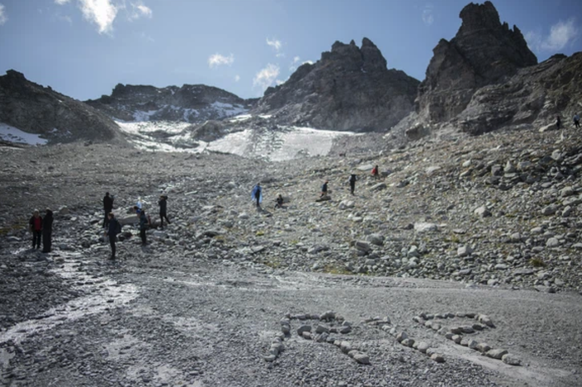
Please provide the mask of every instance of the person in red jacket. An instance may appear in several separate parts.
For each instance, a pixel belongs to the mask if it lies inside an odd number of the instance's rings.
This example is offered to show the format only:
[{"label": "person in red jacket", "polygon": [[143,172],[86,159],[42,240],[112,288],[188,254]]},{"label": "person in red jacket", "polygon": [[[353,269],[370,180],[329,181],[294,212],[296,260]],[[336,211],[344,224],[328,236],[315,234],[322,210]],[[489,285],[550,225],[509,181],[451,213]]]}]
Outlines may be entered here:
[{"label": "person in red jacket", "polygon": [[41,239],[42,231],[42,223],[43,219],[40,215],[38,210],[35,210],[33,215],[29,221],[29,226],[31,231],[33,235],[32,248],[40,248]]}]

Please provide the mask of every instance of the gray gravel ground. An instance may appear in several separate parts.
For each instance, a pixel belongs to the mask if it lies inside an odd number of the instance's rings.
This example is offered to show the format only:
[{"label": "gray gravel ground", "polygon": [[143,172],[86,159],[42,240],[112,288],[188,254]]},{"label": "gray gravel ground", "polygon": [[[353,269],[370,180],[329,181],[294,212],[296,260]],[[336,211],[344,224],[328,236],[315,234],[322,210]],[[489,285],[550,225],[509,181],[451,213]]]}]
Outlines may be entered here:
[{"label": "gray gravel ground", "polygon": [[[402,192],[389,186],[385,194],[368,194],[366,182],[358,182],[363,198],[392,213],[381,222],[348,222],[338,202],[351,198],[339,182],[346,171],[368,161],[360,159],[320,158],[273,164],[225,155],[152,154],[98,145],[70,145],[56,147],[1,151],[2,235],[0,239],[0,383],[7,386],[471,386],[582,386],[582,331],[579,326],[582,309],[575,279],[579,272],[579,256],[568,247],[571,265],[563,267],[555,249],[549,252],[546,278],[564,278],[560,272],[569,266],[571,278],[561,287],[552,280],[553,294],[528,282],[490,283],[462,278],[443,272],[437,276],[447,281],[428,279],[431,267],[387,269],[345,270],[338,262],[357,266],[374,255],[396,255],[392,242],[408,251],[413,244],[429,246],[417,257],[421,266],[432,259],[458,260],[456,246],[446,248],[449,229],[419,236],[402,230],[410,221],[435,219],[443,205],[427,206],[423,217],[406,211],[417,203],[398,202]],[[122,216],[139,195],[152,204],[160,192],[170,192],[169,213],[172,224],[166,231],[150,230],[150,245],[140,248],[132,226],[124,226],[125,240],[118,243],[121,260],[107,263],[108,246],[99,240],[100,200],[107,189],[116,195],[117,212]],[[29,235],[22,229],[33,207],[55,209],[54,251],[49,255],[29,250]],[[449,328],[479,326],[478,330],[460,336],[507,352],[522,365],[512,366],[445,338]],[[276,212],[265,203],[263,211],[256,211],[248,199],[251,186],[261,180],[269,198],[282,189],[293,198],[285,212]],[[390,243],[360,257],[350,242],[380,231]],[[338,179],[329,205],[314,202],[321,178]],[[439,363],[420,351],[398,342],[396,335],[403,332],[417,344],[422,341],[445,361]],[[483,233],[488,224],[473,227],[452,211],[448,215],[471,235]],[[418,200],[431,181],[418,177],[410,180]],[[476,261],[487,261],[489,243],[478,242]],[[355,352],[343,353],[344,344],[369,358],[369,364],[358,364]],[[309,326],[316,340],[299,337],[297,330]],[[487,315],[494,324],[490,327],[467,315]],[[510,230],[515,216],[503,222],[493,211],[493,219]],[[268,357],[274,341],[283,343],[273,359]],[[551,218],[548,228],[569,227],[559,220]],[[362,218],[375,215],[363,203],[360,208]],[[467,201],[473,201],[478,189],[467,189]],[[439,332],[425,325],[438,324],[447,329]],[[417,165],[412,150],[405,163]],[[290,334],[282,337],[282,326],[289,326]],[[336,318],[319,319],[330,310]],[[422,157],[430,159],[430,143]],[[315,335],[316,330],[331,332],[325,336]],[[312,268],[320,260],[324,269]],[[155,215],[154,203],[147,208]],[[322,244],[328,248],[309,250]]]}]

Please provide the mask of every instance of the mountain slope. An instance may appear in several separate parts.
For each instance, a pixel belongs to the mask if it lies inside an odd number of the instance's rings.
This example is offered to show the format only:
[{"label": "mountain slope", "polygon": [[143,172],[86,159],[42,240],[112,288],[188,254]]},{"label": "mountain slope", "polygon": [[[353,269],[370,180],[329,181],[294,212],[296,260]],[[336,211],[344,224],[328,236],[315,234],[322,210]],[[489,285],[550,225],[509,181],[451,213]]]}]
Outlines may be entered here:
[{"label": "mountain slope", "polygon": [[101,112],[81,102],[54,91],[49,87],[45,87],[29,81],[25,78],[23,74],[13,70],[8,70],[5,76],[0,76],[0,122],[25,132],[40,135],[51,143],[58,142],[69,142],[79,140],[125,143],[117,124]]}]

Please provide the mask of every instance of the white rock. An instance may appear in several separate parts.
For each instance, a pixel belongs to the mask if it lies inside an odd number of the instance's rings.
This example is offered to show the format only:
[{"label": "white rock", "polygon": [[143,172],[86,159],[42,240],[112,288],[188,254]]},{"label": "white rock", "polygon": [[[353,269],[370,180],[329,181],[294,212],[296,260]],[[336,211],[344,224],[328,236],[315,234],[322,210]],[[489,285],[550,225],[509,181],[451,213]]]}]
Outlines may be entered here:
[{"label": "white rock", "polygon": [[472,254],[473,251],[471,247],[469,246],[462,246],[457,249],[457,256],[462,257],[468,256],[468,255]]},{"label": "white rock", "polygon": [[414,230],[418,232],[427,232],[434,231],[438,229],[438,227],[436,224],[432,223],[420,222],[418,222],[414,224]]}]

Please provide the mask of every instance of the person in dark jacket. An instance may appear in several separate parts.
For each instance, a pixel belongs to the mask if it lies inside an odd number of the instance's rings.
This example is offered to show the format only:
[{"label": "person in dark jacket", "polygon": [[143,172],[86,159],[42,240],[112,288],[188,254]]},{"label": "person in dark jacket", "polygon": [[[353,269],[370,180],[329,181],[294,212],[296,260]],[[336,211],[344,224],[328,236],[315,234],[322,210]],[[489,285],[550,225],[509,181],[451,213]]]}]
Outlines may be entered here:
[{"label": "person in dark jacket", "polygon": [[169,225],[171,223],[167,217],[167,197],[166,195],[162,195],[159,200],[158,202],[160,210],[159,215],[160,213],[161,225],[161,229],[163,229],[164,223],[164,217]]},{"label": "person in dark jacket", "polygon": [[144,246],[147,244],[146,236],[146,232],[148,225],[148,220],[145,211],[141,210],[139,214],[139,218],[140,224],[139,222],[140,237]]},{"label": "person in dark jacket", "polygon": [[278,194],[276,201],[275,208],[283,208],[284,199],[281,194]]},{"label": "person in dark jacket", "polygon": [[43,220],[40,215],[38,210],[35,210],[32,216],[29,221],[29,226],[33,236],[32,244],[32,248],[40,248],[42,229],[42,224]]},{"label": "person in dark jacket", "polygon": [[324,197],[327,196],[328,188],[328,181],[326,180],[322,186],[321,189],[321,193],[320,197]]},{"label": "person in dark jacket", "polygon": [[560,116],[556,116],[556,128],[559,129],[561,128],[561,120]]},{"label": "person in dark jacket", "polygon": [[354,195],[355,188],[355,184],[357,179],[355,174],[351,174],[350,179],[349,177],[350,190],[352,195]]},{"label": "person in dark jacket", "polygon": [[113,208],[113,203],[114,199],[113,196],[110,196],[109,192],[106,192],[105,196],[103,199],[104,216],[104,220],[103,227],[107,228],[109,221],[109,214],[112,212]]},{"label": "person in dark jacket", "polygon": [[48,253],[51,251],[52,241],[52,231],[53,217],[53,213],[50,209],[46,209],[46,213],[43,219],[42,224],[42,230],[43,248],[42,253]]},{"label": "person in dark jacket", "polygon": [[117,225],[119,223],[111,211],[108,215],[108,228],[104,235],[108,236],[111,249],[111,255],[110,259],[115,261],[116,257],[116,236],[118,232],[121,227]]}]

